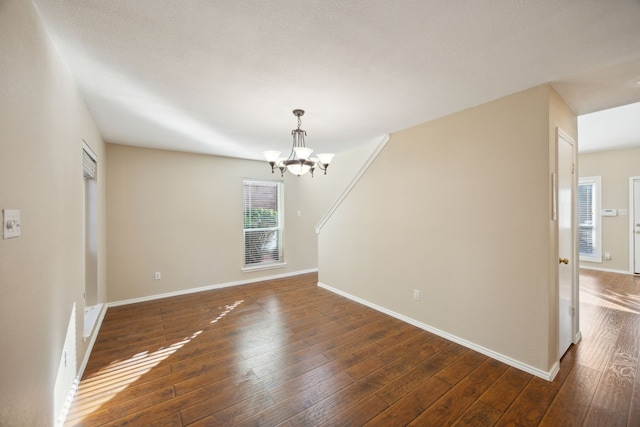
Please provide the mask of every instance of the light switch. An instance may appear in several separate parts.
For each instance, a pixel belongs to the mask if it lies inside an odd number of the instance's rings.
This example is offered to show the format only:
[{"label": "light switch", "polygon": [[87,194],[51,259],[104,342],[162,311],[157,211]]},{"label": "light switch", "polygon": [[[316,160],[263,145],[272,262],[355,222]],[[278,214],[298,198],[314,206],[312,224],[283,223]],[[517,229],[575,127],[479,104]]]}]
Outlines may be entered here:
[{"label": "light switch", "polygon": [[21,236],[21,225],[20,210],[3,209],[3,239],[7,239]]}]

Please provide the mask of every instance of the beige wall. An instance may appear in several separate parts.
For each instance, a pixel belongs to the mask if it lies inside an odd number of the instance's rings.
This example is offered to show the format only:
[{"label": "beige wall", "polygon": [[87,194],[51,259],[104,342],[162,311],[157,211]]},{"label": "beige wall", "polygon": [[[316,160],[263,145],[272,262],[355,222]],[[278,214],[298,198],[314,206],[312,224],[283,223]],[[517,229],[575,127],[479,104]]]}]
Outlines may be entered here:
[{"label": "beige wall", "polygon": [[[555,148],[555,123],[566,121],[569,133],[575,129],[575,117],[567,108],[553,107],[555,94],[549,86],[541,86],[394,134],[385,148],[324,227],[319,238],[320,281],[329,286],[495,352],[543,372],[549,372],[557,358],[557,324],[554,303],[557,299],[554,264],[549,261],[555,258],[554,225],[550,219],[550,173],[553,165],[551,153]],[[414,288],[421,291],[420,302],[411,300]]]},{"label": "beige wall", "polygon": [[[51,425],[53,418],[54,385],[69,319],[75,301],[78,313],[77,340],[77,360],[80,365],[87,349],[81,337],[82,326],[84,275],[82,145],[83,138],[93,147],[100,159],[104,159],[103,143],[70,75],[61,61],[31,2],[19,0],[5,0],[0,3],[0,148],[0,209],[20,209],[22,218],[22,237],[0,241],[0,335],[0,425],[13,426]],[[104,223],[100,226],[99,295],[105,296]],[[99,220],[104,222],[104,188],[101,187]]]},{"label": "beige wall", "polygon": [[[579,154],[579,177],[601,176],[602,194],[602,209],[626,209],[629,213],[629,178],[633,176],[640,176],[640,147],[620,150],[588,153]],[[620,215],[613,217],[602,217],[602,248],[603,254],[602,263],[586,262],[581,262],[582,266],[593,268],[630,272],[634,266],[629,265],[629,215]],[[604,252],[610,252],[611,260],[604,260]]]},{"label": "beige wall", "polygon": [[[317,237],[314,226],[374,147],[370,145],[337,155],[326,176],[317,172],[315,177],[285,175],[285,267],[243,273],[242,198],[242,178],[281,179],[279,173],[273,174],[265,162],[107,144],[108,168],[107,188],[108,208],[108,301],[117,302],[199,288],[298,272],[317,268]],[[155,271],[161,272],[162,280],[154,280]]]}]

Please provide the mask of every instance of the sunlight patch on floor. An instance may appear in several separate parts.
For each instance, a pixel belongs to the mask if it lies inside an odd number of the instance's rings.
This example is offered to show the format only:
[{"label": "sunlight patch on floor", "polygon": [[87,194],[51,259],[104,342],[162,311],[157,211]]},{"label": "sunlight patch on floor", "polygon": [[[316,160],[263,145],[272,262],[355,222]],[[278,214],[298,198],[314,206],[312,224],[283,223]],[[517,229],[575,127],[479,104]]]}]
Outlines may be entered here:
[{"label": "sunlight patch on floor", "polygon": [[[82,425],[85,418],[99,411],[100,407],[156,367],[165,360],[201,334],[204,330],[200,330],[187,337],[166,347],[162,347],[153,352],[140,352],[127,359],[113,362],[88,378],[82,380],[65,425]],[[230,305],[225,305],[224,310],[214,319],[210,323],[216,323],[240,305],[244,300],[240,300]]]},{"label": "sunlight patch on floor", "polygon": [[636,314],[640,314],[640,296],[636,295],[616,293],[608,290],[601,292],[585,288],[580,289],[580,303],[583,303],[612,309]]}]

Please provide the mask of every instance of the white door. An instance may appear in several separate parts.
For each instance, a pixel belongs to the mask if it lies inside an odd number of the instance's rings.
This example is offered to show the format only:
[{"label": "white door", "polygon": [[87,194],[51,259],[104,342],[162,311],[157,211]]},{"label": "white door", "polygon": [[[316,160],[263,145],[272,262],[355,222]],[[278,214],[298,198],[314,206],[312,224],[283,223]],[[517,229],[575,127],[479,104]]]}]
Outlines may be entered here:
[{"label": "white door", "polygon": [[634,257],[634,270],[633,270],[635,274],[640,274],[640,179],[634,179],[633,182],[633,221],[634,225],[633,229],[634,235],[634,243],[633,247]]},{"label": "white door", "polygon": [[557,144],[558,165],[557,184],[557,210],[558,232],[558,253],[559,257],[558,278],[559,335],[559,357],[562,357],[572,343],[574,334],[573,329],[573,322],[575,311],[573,300],[573,292],[574,282],[573,278],[574,262],[578,262],[574,258],[573,223],[573,192],[574,154],[573,143],[569,137],[558,131]]}]

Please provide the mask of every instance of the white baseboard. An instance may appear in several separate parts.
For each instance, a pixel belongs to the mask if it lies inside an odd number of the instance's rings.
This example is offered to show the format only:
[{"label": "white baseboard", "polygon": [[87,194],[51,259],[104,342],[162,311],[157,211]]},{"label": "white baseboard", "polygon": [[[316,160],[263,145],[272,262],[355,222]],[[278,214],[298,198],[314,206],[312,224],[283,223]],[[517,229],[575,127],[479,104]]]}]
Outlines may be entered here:
[{"label": "white baseboard", "polygon": [[629,275],[635,275],[635,273],[628,271],[613,269],[602,268],[593,266],[580,265],[579,267],[580,269],[584,269],[598,271],[615,273]]},{"label": "white baseboard", "polygon": [[[100,311],[94,324],[93,331],[90,336],[90,340],[82,362],[79,367],[75,378],[67,393],[64,406],[56,423],[55,424],[56,427],[63,425],[65,421],[72,403],[74,399],[81,379],[85,370],[99,331],[107,310],[107,305],[102,303]],[[82,336],[85,341],[88,337]]]},{"label": "white baseboard", "polygon": [[318,286],[354,301],[386,314],[417,327],[473,350],[523,371],[551,382],[559,370],[559,364],[557,361],[549,372],[544,371],[478,345],[461,338],[425,324],[408,317],[385,308],[347,293],[331,287],[318,281]]},{"label": "white baseboard", "polygon": [[114,307],[148,301],[183,295],[205,291],[260,282],[304,274],[318,272],[318,268],[311,269],[269,276],[263,276],[256,278],[206,286],[153,295],[125,300],[110,302],[108,303],[108,307]]},{"label": "white baseboard", "polygon": [[577,344],[582,339],[582,335],[581,331],[578,331],[575,335],[574,337],[573,344]]}]

